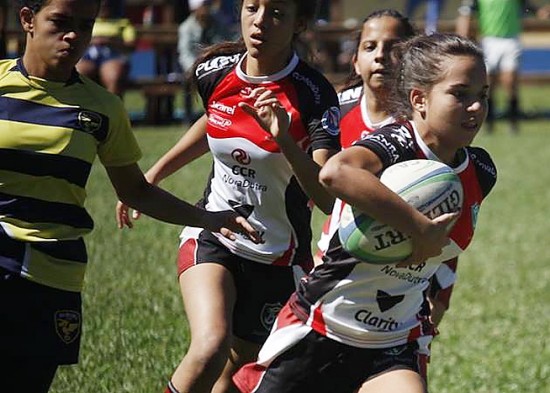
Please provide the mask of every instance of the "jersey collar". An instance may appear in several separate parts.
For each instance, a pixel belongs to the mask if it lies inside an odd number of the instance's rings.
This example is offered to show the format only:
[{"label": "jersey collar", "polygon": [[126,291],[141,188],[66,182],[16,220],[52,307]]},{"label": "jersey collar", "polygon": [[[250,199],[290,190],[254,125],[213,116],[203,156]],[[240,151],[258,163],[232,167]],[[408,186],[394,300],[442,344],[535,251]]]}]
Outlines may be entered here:
[{"label": "jersey collar", "polygon": [[[24,66],[22,59],[23,58],[18,58],[16,61],[16,65],[13,67],[11,71],[18,71],[24,76],[28,79],[30,79],[28,72]],[[79,74],[75,68],[73,68],[70,78],[65,82],[65,86],[69,86],[76,83],[82,83],[82,81]]]},{"label": "jersey collar", "polygon": [[279,80],[284,78],[290,74],[296,67],[299,62],[299,58],[295,52],[290,61],[285,68],[278,72],[274,74],[265,76],[250,76],[244,73],[242,65],[248,54],[246,51],[239,61],[236,68],[236,73],[239,78],[244,81],[253,84],[258,84],[271,82]]}]

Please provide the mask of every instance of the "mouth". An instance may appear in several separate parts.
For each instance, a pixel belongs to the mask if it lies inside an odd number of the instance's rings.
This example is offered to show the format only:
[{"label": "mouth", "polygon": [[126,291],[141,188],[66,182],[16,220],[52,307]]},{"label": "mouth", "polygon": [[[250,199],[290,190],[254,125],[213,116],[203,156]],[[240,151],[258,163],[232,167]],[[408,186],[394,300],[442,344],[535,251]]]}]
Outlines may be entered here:
[{"label": "mouth", "polygon": [[389,74],[389,72],[385,69],[377,69],[372,72],[372,75],[376,75],[385,76]]},{"label": "mouth", "polygon": [[479,129],[480,125],[480,124],[476,119],[472,118],[467,121],[462,123],[462,127],[466,129],[471,131],[475,131]]},{"label": "mouth", "polygon": [[73,55],[75,51],[75,48],[73,47],[66,47],[68,48],[64,48],[58,51],[62,57],[69,57]]},{"label": "mouth", "polygon": [[255,45],[259,45],[265,43],[265,38],[262,34],[258,33],[255,33],[250,35],[250,39],[251,43]]}]

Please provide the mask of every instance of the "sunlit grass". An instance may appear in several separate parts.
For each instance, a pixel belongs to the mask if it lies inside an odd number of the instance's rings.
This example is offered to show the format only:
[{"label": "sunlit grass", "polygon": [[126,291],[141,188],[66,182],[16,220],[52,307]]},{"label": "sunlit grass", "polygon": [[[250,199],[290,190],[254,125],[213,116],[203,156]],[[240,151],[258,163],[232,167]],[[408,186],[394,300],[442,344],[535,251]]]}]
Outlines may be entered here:
[{"label": "sunlit grass", "polygon": [[[548,203],[550,199],[550,172],[545,168],[550,152],[550,126],[546,120],[523,122],[520,135],[509,135],[504,123],[499,122],[493,135],[480,134],[476,142],[491,152],[499,171],[499,182],[481,210],[475,239],[471,247],[460,259],[458,280],[450,309],[441,326],[441,334],[432,346],[433,355],[430,367],[430,387],[432,392],[457,393],[542,393],[550,387],[550,352],[547,333],[550,320],[550,248],[546,247],[548,240]],[[85,324],[80,366],[62,368],[51,391],[58,393],[160,393],[188,345],[188,332],[175,275],[175,260],[180,228],[143,217],[132,231],[115,229],[114,214],[115,197],[103,169],[97,164],[90,179],[88,207],[96,221],[95,231],[88,239],[90,260],[84,295]],[[207,155],[166,180],[162,185],[187,201],[194,202],[201,196],[212,162]],[[136,128],[136,133],[144,152],[143,169],[147,169],[159,156],[176,142],[184,130],[180,126]],[[318,236],[323,217],[317,211],[314,222],[315,232]]]}]

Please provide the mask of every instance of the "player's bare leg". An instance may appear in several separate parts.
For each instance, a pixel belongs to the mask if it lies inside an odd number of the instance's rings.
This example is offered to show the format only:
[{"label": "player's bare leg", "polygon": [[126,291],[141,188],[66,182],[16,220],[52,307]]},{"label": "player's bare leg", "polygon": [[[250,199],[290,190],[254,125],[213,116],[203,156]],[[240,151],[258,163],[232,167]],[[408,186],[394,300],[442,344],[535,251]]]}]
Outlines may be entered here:
[{"label": "player's bare leg", "polygon": [[402,393],[427,393],[427,387],[422,377],[415,371],[408,369],[392,369],[371,379],[363,384],[357,393],[393,393],[397,392]]}]

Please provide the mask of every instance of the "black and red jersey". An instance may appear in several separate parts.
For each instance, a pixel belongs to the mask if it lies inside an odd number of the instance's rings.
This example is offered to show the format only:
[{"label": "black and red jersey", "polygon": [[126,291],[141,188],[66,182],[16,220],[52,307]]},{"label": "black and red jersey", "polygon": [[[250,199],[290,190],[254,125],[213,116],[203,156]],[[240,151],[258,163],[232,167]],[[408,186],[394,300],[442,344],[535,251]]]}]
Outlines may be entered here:
[{"label": "black and red jersey", "polygon": [[274,75],[259,77],[248,76],[242,71],[245,53],[211,58],[198,66],[196,73],[198,89],[208,116],[207,133],[209,146],[213,156],[213,170],[202,202],[205,208],[212,211],[234,210],[243,216],[262,233],[265,242],[257,245],[237,233],[237,240],[231,241],[219,235],[219,240],[232,252],[245,258],[263,263],[285,265],[308,263],[311,259],[311,209],[308,198],[301,188],[290,166],[273,137],[259,126],[254,119],[237,105],[241,102],[255,103],[248,97],[250,90],[261,86],[272,91],[286,109],[291,120],[289,132],[299,147],[309,154],[318,149],[340,150],[339,129],[340,114],[336,92],[325,77],[294,55],[286,67]]},{"label": "black and red jersey", "polygon": [[[290,305],[296,315],[305,323],[320,333],[347,344],[360,347],[387,347],[402,344],[433,333],[425,323],[428,312],[426,297],[430,282],[444,261],[454,258],[467,248],[473,238],[480,205],[496,183],[496,168],[488,153],[481,148],[467,147],[459,152],[460,162],[453,168],[461,180],[464,190],[464,200],[460,216],[450,234],[451,243],[444,248],[441,255],[431,258],[419,265],[398,268],[395,264],[379,265],[365,263],[353,257],[342,249],[336,230],[332,234],[329,247],[325,255],[324,263],[316,267],[314,271],[302,281],[296,294],[291,298]],[[411,123],[388,125],[356,142],[354,146],[363,146],[377,153],[385,168],[398,162],[419,158],[439,160],[424,142]]]},{"label": "black and red jersey", "polygon": [[385,119],[379,122],[374,122],[369,118],[366,97],[363,93],[363,87],[360,85],[345,89],[338,93],[339,100],[342,117],[340,128],[341,129],[340,140],[342,148],[346,148],[350,146],[356,141],[362,139],[375,130],[392,123],[395,121],[393,117],[389,116]]}]

